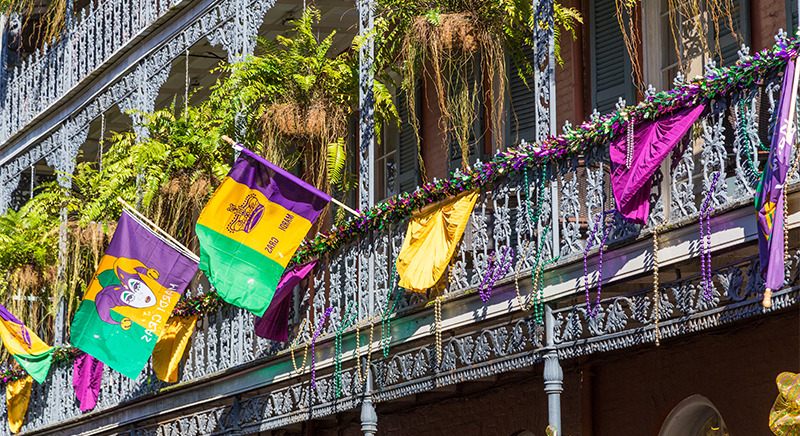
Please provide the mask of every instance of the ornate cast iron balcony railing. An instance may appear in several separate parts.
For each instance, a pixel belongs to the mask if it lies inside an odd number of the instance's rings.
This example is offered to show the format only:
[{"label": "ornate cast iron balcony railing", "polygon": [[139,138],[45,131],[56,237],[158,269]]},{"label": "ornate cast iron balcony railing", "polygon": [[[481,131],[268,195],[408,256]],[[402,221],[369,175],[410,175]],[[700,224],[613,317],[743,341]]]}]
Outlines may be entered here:
[{"label": "ornate cast iron balcony railing", "polygon": [[169,9],[179,4],[182,0],[104,0],[95,8],[92,1],[87,8],[82,9],[74,21],[70,22],[58,42],[52,46],[45,44],[11,71],[4,86],[0,84],[2,106],[0,110],[0,143],[4,142],[35,119],[49,110],[71,91],[131,42],[153,23],[166,14]]},{"label": "ornate cast iron balcony railing", "polygon": [[[665,237],[696,238],[691,232],[680,232],[696,223],[700,203],[708,199],[717,214],[752,218],[752,211],[743,207],[751,204],[760,167],[757,142],[766,142],[766,129],[758,129],[770,121],[778,77],[770,77],[745,93],[714,102],[654,177],[648,226],[626,224],[618,214],[604,214],[615,209],[607,148],[598,147],[585,156],[562,160],[543,170],[527,174],[504,179],[481,193],[456,256],[445,292],[454,296],[478,287],[489,266],[492,251],[504,246],[515,249],[514,269],[499,281],[507,286],[517,268],[527,272],[523,293],[530,296],[530,270],[537,256],[532,249],[520,258],[526,240],[543,241],[543,259],[555,259],[545,277],[545,298],[571,297],[583,291],[579,280],[584,251],[599,248],[600,231],[590,241],[588,228],[601,214],[610,228],[608,262],[650,240],[643,238],[654,225],[668,221],[678,229],[666,232]],[[323,256],[307,292],[293,296],[290,335],[310,339],[310,325],[318,326],[327,307],[334,307],[316,345],[328,349],[349,308],[359,321],[383,313],[387,306],[392,267],[403,243],[407,222],[342,247],[337,253]],[[543,347],[539,330],[528,317],[445,340],[441,365],[433,359],[430,346],[407,351],[372,364],[376,372],[376,400],[403,395],[400,386],[446,371],[470,370],[488,361],[524,351],[528,364],[539,360],[535,353]],[[291,364],[285,365],[286,345],[261,339],[254,335],[253,316],[242,309],[229,306],[199,321],[178,381],[186,386],[223,373],[229,374],[244,368],[273,368],[272,359],[283,359],[284,382],[291,377]],[[653,320],[646,289],[602,301],[599,315],[587,318],[575,306],[555,312],[555,348],[564,348],[564,357],[604,350],[583,345],[597,338],[636,328],[648,328]],[[330,375],[321,373],[316,393],[293,387],[245,400],[241,410],[275,426],[306,417],[335,413],[355,398],[359,388],[352,366],[344,371],[343,400],[335,402]],[[670,329],[668,321],[747,300],[759,288],[751,258],[712,270],[716,283],[722,286],[708,303],[701,299],[691,277],[662,285],[662,318]],[[24,429],[27,433],[81,416],[71,386],[71,364],[55,366],[47,382],[34,387]],[[156,379],[149,365],[135,381],[106,368],[96,411],[107,410],[154,393],[167,386]],[[212,434],[232,425],[228,406],[219,406],[191,423],[189,418],[169,424],[194,426],[200,434]],[[400,301],[398,321],[421,314],[427,295],[406,293]],[[479,318],[487,320],[515,309],[505,303],[492,306],[491,300]],[[651,265],[644,263],[632,271],[605,280],[619,283],[628,275],[649,271]],[[544,195],[537,223],[531,210],[536,204],[537,188]],[[151,425],[136,432],[145,436],[160,427]],[[713,192],[708,192],[715,173],[719,180]],[[392,343],[404,342],[411,336],[396,336]],[[0,420],[0,431],[7,431],[5,415]],[[665,336],[683,333],[678,329],[665,330]],[[375,262],[373,278],[369,276],[371,256]],[[792,186],[796,186],[799,174],[790,174]],[[320,370],[331,367],[330,354]],[[308,319],[302,331],[297,331],[304,317]],[[248,420],[240,415],[241,426],[253,422]],[[776,293],[779,307],[784,294]]]}]

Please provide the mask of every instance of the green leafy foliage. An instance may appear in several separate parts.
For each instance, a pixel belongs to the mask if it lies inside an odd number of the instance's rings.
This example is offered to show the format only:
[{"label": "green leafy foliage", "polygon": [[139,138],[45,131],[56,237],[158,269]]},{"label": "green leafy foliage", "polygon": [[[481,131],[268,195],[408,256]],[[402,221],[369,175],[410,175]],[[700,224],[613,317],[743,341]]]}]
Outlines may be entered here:
[{"label": "green leafy foliage", "polygon": [[[295,26],[287,36],[278,36],[275,42],[262,39],[258,41],[259,56],[251,56],[234,65],[225,65],[220,69],[230,76],[213,87],[211,102],[229,113],[241,113],[241,120],[225,119],[224,130],[236,132],[237,121],[248,131],[247,142],[251,144],[262,144],[260,152],[266,158],[284,168],[301,168],[305,178],[320,189],[331,192],[331,184],[341,190],[348,158],[344,145],[352,118],[359,101],[357,62],[349,50],[336,56],[331,51],[337,32],[332,32],[321,40],[314,29],[321,16],[319,10],[309,6],[298,20],[290,22]],[[397,111],[388,88],[377,80],[374,89],[376,104],[376,126],[386,122],[397,122]]]}]

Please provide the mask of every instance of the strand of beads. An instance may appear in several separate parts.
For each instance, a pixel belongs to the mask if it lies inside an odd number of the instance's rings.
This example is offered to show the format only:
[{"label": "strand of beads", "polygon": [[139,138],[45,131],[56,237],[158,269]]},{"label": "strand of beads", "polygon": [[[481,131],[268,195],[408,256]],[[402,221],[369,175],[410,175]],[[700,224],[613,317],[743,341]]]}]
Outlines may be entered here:
[{"label": "strand of beads", "polygon": [[[737,106],[737,112],[744,150],[747,154],[748,161],[751,171],[755,174],[760,176],[763,173],[757,168],[756,164],[757,156],[753,156],[750,137],[747,127],[746,116],[746,105],[751,100],[742,100]],[[769,151],[769,148],[764,146],[758,138],[756,145],[760,150]]]},{"label": "strand of beads", "polygon": [[549,233],[550,226],[548,223],[543,232],[543,236],[537,251],[537,255],[533,273],[533,298],[534,316],[535,320],[538,324],[543,325],[544,303],[544,286],[542,276],[544,268],[549,264],[557,261],[559,257],[555,257],[542,262],[541,258],[548,233]]},{"label": "strand of beads", "polygon": [[[713,286],[711,274],[711,243],[710,212],[714,209],[713,205],[710,201],[715,191],[715,187],[720,174],[716,172],[713,177],[711,184],[700,210],[699,222],[701,243],[701,281],[703,288],[703,295],[706,301],[710,301],[712,297],[712,292]],[[704,220],[705,222],[705,233],[704,230]]]},{"label": "strand of beads", "polygon": [[[305,371],[307,355],[308,355],[309,342],[307,341],[305,342],[305,346],[301,368],[299,370],[296,364],[295,354],[294,354],[296,346],[302,337],[302,333],[305,326],[308,322],[308,318],[305,318],[301,324],[297,336],[290,347],[293,366],[296,374],[300,374]],[[313,326],[312,328],[311,334],[314,335]]]},{"label": "strand of beads", "polygon": [[[605,215],[615,211],[607,211],[597,214],[594,225],[587,240],[586,246],[584,250],[584,278],[587,312],[591,317],[595,317],[600,307],[602,281],[603,279],[603,255],[604,249],[611,227],[605,225]],[[590,298],[589,281],[588,266],[587,261],[589,249],[597,231],[601,223],[603,228],[603,237],[599,247],[598,281],[595,306],[592,308]]]},{"label": "strand of beads", "polygon": [[314,333],[312,337],[312,349],[311,354],[312,358],[311,367],[312,376],[311,381],[312,390],[316,390],[316,380],[315,365],[316,361],[315,356],[315,343],[317,338],[322,331],[325,321],[332,311],[334,307],[328,307],[323,314],[320,320],[318,329]]},{"label": "strand of beads", "polygon": [[442,326],[441,313],[441,296],[437,296],[435,299],[435,304],[434,308],[435,316],[435,328],[436,362],[437,366],[441,369],[442,358],[443,354],[442,345],[442,335],[441,330]]},{"label": "strand of beads", "polygon": [[[435,328],[436,365],[441,369],[442,355],[443,357],[442,334],[442,328],[441,309],[442,297],[441,295],[437,295],[434,302]],[[448,280],[449,288],[452,289],[453,278],[454,256],[449,266],[448,275]]]},{"label": "strand of beads", "polygon": [[360,333],[359,329],[361,323],[356,324],[356,346],[354,351],[354,355],[356,362],[356,366],[357,376],[361,384],[366,382],[368,372],[370,367],[373,347],[374,321],[370,320],[370,330],[368,347],[367,352],[367,359],[362,378],[360,347]]},{"label": "strand of beads", "polygon": [[633,159],[634,147],[634,133],[635,121],[633,117],[626,123],[626,167],[631,169]]},{"label": "strand of beads", "polygon": [[353,316],[351,318],[351,312],[354,302],[355,301],[351,301],[348,306],[343,319],[336,331],[335,335],[334,358],[334,369],[335,391],[336,398],[341,398],[341,383],[342,361],[342,336],[344,331],[352,322],[357,316],[357,311],[353,312]]},{"label": "strand of beads", "polygon": [[514,277],[517,300],[519,304],[522,311],[529,311],[533,304],[533,301],[528,305],[525,304],[522,299],[519,287],[519,276],[522,266],[525,261],[525,257],[527,253],[530,244],[530,240],[526,240],[523,249],[522,254],[518,261],[517,267],[515,271],[515,277]]},{"label": "strand of beads", "polygon": [[501,249],[500,257],[497,262],[494,262],[497,253],[494,251],[490,257],[489,264],[483,280],[479,288],[479,293],[482,301],[487,303],[491,296],[492,290],[495,282],[507,274],[511,270],[513,262],[513,249],[509,246],[503,246]]},{"label": "strand of beads", "polygon": [[653,258],[654,262],[653,275],[654,307],[654,333],[656,346],[660,346],[660,327],[659,329],[661,311],[660,306],[661,300],[659,286],[659,272],[658,249],[659,251],[658,235],[662,227],[666,225],[666,220],[665,222],[655,226],[653,230]]},{"label": "strand of beads", "polygon": [[381,344],[384,358],[387,358],[389,354],[389,348],[391,336],[391,318],[390,316],[394,311],[400,298],[402,290],[395,282],[397,276],[396,265],[393,269],[392,280],[389,282],[394,284],[394,288],[398,289],[390,310],[389,306],[391,302],[392,292],[387,297],[387,306],[382,315],[381,338]]}]

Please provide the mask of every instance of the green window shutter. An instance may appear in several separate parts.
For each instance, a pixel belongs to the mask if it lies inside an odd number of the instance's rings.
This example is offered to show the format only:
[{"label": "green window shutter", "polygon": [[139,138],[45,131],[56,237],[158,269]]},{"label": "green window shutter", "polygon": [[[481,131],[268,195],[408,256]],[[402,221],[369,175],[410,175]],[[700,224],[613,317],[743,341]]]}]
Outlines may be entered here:
[{"label": "green window shutter", "polygon": [[[731,0],[730,4],[732,13],[731,19],[725,18],[720,19],[718,24],[719,30],[719,52],[714,58],[718,67],[733,65],[738,59],[737,53],[740,49],[742,44],[747,44],[746,37],[747,39],[749,24],[748,19],[749,15],[746,10],[748,3],[746,0]],[[731,21],[733,24],[733,32],[730,27]],[[723,58],[720,62],[720,54]],[[740,39],[744,36],[745,40]]]},{"label": "green window shutter", "polygon": [[[507,122],[510,129],[510,134],[509,138],[512,144],[516,144],[523,140],[532,143],[536,141],[536,130],[535,119],[536,115],[535,86],[534,78],[530,76],[527,72],[523,72],[527,85],[519,75],[519,71],[513,61],[509,60],[509,89],[510,101],[508,113],[509,117]],[[534,55],[531,47],[525,47],[524,50],[526,59],[532,66],[534,63]]]},{"label": "green window shutter", "polygon": [[598,0],[592,2],[590,26],[591,59],[592,73],[591,77],[592,87],[592,101],[595,108],[602,114],[612,111],[621,96],[630,105],[635,103],[635,89],[631,75],[632,65],[624,42],[624,38],[617,19],[615,0]]},{"label": "green window shutter", "polygon": [[420,173],[419,169],[417,136],[412,123],[413,118],[419,119],[418,109],[421,96],[419,85],[415,89],[417,107],[412,110],[409,110],[407,97],[405,92],[399,92],[397,100],[397,107],[400,120],[398,147],[399,177],[398,175],[399,192],[410,192],[415,190],[420,183]]},{"label": "green window shutter", "polygon": [[797,0],[786,0],[786,5],[785,9],[786,13],[787,32],[791,38],[795,34],[798,27],[798,7]]}]

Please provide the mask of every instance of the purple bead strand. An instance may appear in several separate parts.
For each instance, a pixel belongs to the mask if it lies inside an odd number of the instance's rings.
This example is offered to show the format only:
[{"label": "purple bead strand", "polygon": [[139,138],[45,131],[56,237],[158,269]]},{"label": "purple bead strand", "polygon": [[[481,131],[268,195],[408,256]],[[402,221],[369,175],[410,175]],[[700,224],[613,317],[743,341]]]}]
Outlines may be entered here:
[{"label": "purple bead strand", "polygon": [[493,262],[498,252],[493,252],[490,258],[490,266],[489,266],[479,289],[479,293],[482,301],[487,303],[490,298],[494,283],[505,275],[511,270],[513,262],[513,249],[508,246],[501,247],[501,256],[498,262]]},{"label": "purple bead strand", "polygon": [[[603,265],[603,253],[611,228],[605,225],[605,215],[616,212],[613,210],[609,211],[605,211],[597,216],[594,226],[590,232],[584,252],[584,279],[586,303],[587,307],[587,312],[591,317],[595,317],[600,307],[602,281],[603,277],[602,271]],[[596,233],[602,221],[603,227],[603,237],[599,248],[598,283],[595,306],[592,308],[590,296],[588,266],[587,262],[589,249]]]},{"label": "purple bead strand", "polygon": [[312,356],[311,369],[312,373],[311,382],[312,390],[316,390],[315,375],[315,344],[316,340],[323,328],[325,321],[332,311],[334,307],[328,307],[325,311],[319,322],[319,326],[317,330],[314,334],[312,340]]}]

